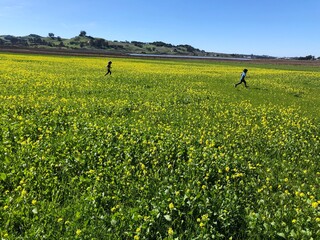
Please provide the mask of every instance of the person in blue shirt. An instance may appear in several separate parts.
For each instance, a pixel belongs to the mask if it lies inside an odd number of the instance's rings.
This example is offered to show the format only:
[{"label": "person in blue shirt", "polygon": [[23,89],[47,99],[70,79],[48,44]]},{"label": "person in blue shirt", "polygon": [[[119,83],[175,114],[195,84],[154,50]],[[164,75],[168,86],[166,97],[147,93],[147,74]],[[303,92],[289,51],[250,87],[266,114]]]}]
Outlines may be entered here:
[{"label": "person in blue shirt", "polygon": [[248,69],[244,69],[241,75],[241,77],[239,83],[235,84],[234,87],[236,87],[242,83],[244,83],[244,86],[247,87],[248,87],[245,80],[246,75],[248,71]]}]

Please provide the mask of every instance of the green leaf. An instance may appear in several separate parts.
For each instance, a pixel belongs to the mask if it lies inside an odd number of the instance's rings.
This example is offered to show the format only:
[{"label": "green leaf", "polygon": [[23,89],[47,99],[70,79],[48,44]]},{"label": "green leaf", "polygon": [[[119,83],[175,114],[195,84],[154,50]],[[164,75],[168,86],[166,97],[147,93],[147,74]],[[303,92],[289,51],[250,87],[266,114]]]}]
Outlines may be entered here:
[{"label": "green leaf", "polygon": [[1,180],[5,181],[7,177],[8,176],[4,173],[0,173],[0,180]]},{"label": "green leaf", "polygon": [[286,238],[284,233],[277,233],[277,235],[283,238]]},{"label": "green leaf", "polygon": [[172,221],[171,216],[169,215],[164,215],[164,218],[168,221]]},{"label": "green leaf", "polygon": [[111,220],[111,225],[113,225],[113,226],[117,224],[117,221],[114,219]]}]

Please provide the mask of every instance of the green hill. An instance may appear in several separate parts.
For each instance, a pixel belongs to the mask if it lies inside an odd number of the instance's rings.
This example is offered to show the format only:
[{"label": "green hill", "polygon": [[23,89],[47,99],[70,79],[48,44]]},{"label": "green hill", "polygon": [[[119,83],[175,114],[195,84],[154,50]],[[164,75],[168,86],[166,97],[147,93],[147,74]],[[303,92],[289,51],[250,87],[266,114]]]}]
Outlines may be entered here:
[{"label": "green hill", "polygon": [[134,41],[112,41],[101,38],[97,38],[85,35],[73,37],[69,39],[65,38],[57,37],[53,35],[47,37],[43,37],[35,34],[29,34],[31,35],[19,37],[8,35],[4,35],[0,36],[0,47],[38,48],[53,49],[80,50],[103,51],[111,53],[129,53],[152,54],[166,54],[179,55],[202,56],[217,56],[217,53],[209,53],[186,44],[182,45],[174,45],[166,43],[160,41],[149,43]]},{"label": "green hill", "polygon": [[166,55],[189,56],[221,57],[252,58],[274,58],[267,56],[261,56],[241,54],[229,54],[212,52],[208,52],[193,47],[193,46],[186,44],[175,45],[159,41],[151,42],[129,41],[114,41],[88,36],[83,30],[79,35],[69,39],[56,36],[52,33],[49,33],[47,37],[45,37],[35,34],[24,36],[0,35],[0,50],[3,49],[13,48],[33,50],[33,49],[42,50],[49,50],[62,52],[64,51],[68,52],[72,51],[77,53],[80,51],[107,54],[147,54]]}]

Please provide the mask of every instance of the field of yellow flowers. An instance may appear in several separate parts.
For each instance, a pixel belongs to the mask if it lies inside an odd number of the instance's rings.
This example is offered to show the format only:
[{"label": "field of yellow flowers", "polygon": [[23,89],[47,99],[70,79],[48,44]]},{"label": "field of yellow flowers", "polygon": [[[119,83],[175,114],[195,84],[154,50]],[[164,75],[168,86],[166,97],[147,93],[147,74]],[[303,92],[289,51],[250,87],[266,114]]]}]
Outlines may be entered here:
[{"label": "field of yellow flowers", "polygon": [[[247,62],[237,63],[171,60],[143,60],[139,59],[28,55],[0,53],[0,239],[245,239],[320,239],[320,111],[320,69],[316,67],[256,64]],[[248,90],[242,86],[232,87],[238,81],[243,68],[248,68]],[[104,76],[108,60],[113,60],[112,76]]]}]

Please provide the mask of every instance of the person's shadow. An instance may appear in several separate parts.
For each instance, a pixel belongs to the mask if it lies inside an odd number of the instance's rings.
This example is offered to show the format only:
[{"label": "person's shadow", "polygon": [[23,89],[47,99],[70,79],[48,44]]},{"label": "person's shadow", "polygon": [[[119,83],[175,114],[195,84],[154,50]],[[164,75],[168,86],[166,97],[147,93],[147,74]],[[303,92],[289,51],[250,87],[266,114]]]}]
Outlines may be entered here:
[{"label": "person's shadow", "polygon": [[268,89],[267,88],[255,87],[251,87],[251,89],[263,91],[268,91]]}]

